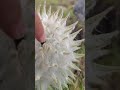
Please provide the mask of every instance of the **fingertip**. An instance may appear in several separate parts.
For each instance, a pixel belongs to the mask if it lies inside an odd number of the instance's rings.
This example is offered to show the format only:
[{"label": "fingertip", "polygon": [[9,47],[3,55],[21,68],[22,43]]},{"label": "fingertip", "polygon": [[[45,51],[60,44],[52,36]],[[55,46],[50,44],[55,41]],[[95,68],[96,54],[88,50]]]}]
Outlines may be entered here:
[{"label": "fingertip", "polygon": [[40,42],[45,42],[45,37],[44,28],[40,19],[40,18],[36,12],[35,17],[35,38]]}]

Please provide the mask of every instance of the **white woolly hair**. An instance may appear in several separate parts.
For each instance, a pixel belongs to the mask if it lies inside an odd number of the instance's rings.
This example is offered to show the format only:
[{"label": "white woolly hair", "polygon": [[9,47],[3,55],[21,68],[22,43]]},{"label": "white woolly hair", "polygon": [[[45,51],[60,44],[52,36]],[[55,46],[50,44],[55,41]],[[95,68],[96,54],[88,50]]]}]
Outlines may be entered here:
[{"label": "white woolly hair", "polygon": [[[74,30],[75,27],[78,22],[75,22],[74,24],[67,26],[66,27],[66,22],[68,18],[68,14],[64,19],[63,16],[63,11],[64,10],[59,9],[55,12],[52,13],[51,10],[51,6],[47,12],[46,11],[46,6],[44,5],[42,12],[41,14],[40,11],[41,10],[36,10],[39,15],[40,18],[44,27],[46,38],[46,42],[41,46],[40,42],[38,42],[35,38],[35,79],[36,89],[39,90],[48,90],[49,87],[51,87],[61,90],[64,88],[62,87],[68,87],[68,83],[72,83],[72,82],[75,78],[75,73],[74,75],[73,70],[80,70],[74,63],[74,62],[78,62],[79,55],[76,53],[74,52],[79,49],[80,49],[80,45],[83,40],[80,40],[74,41],[75,36],[82,30],[78,30],[78,31],[71,34],[72,30]],[[59,11],[61,10],[61,12]]]}]

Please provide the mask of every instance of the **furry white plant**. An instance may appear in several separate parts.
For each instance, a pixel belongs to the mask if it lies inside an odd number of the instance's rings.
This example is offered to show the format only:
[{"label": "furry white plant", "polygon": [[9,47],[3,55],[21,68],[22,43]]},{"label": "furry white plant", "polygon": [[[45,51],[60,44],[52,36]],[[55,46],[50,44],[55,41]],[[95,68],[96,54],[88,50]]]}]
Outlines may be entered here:
[{"label": "furry white plant", "polygon": [[[96,35],[93,35],[92,33],[93,31],[99,24],[105,17],[106,19],[106,15],[114,8],[112,7],[110,7],[108,8],[102,12],[96,15],[91,17],[86,20],[86,27],[87,25],[86,30],[87,30],[86,33],[87,38],[86,45],[85,45],[87,50],[86,51],[87,54],[86,55],[87,64],[86,69],[87,67],[87,73],[88,73],[90,74],[86,74],[89,79],[90,80],[86,82],[86,88],[90,90],[93,90],[93,87],[92,89],[90,85],[89,87],[89,82],[94,83],[100,84],[103,83],[96,75],[96,71],[94,71],[95,68],[93,66],[94,61],[92,61],[104,55],[106,55],[110,53],[109,49],[101,49],[104,47],[110,44],[111,43],[111,39],[115,36],[116,36],[120,33],[119,32],[118,30],[113,31],[113,32]],[[101,72],[100,75],[102,74]]]},{"label": "furry white plant", "polygon": [[44,5],[42,12],[41,14],[39,9],[35,11],[38,13],[44,27],[46,38],[46,42],[41,46],[40,42],[38,42],[35,38],[35,79],[36,89],[39,90],[48,90],[48,88],[52,87],[57,89],[59,90],[63,90],[64,87],[68,88],[68,84],[72,83],[75,78],[75,73],[74,75],[73,70],[80,70],[74,63],[74,62],[78,62],[80,60],[76,60],[80,57],[74,52],[79,49],[80,49],[80,45],[83,40],[84,39],[80,40],[74,41],[75,36],[82,30],[78,30],[78,31],[71,34],[72,30],[74,30],[75,27],[77,23],[76,21],[74,24],[67,26],[66,25],[66,21],[67,23],[68,16],[64,18],[63,15],[63,10],[59,9],[55,12],[51,12],[51,6],[47,12],[46,11],[46,6]]}]

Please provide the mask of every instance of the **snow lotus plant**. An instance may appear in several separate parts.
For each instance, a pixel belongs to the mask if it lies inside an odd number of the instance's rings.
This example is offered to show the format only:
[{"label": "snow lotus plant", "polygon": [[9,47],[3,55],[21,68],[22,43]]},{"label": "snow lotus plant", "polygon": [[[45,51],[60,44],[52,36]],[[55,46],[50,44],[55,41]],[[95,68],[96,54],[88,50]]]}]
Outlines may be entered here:
[{"label": "snow lotus plant", "polygon": [[79,55],[76,53],[74,52],[79,49],[80,49],[81,42],[85,41],[83,39],[81,40],[74,41],[75,36],[82,30],[78,30],[78,31],[71,34],[72,30],[74,30],[75,26],[76,26],[77,22],[76,22],[71,25],[67,26],[66,23],[69,15],[67,15],[64,19],[63,14],[63,10],[59,9],[55,12],[51,12],[51,6],[47,12],[46,10],[46,6],[44,5],[42,12],[41,14],[39,9],[36,9],[36,11],[39,15],[43,24],[46,36],[46,41],[43,45],[35,39],[35,84],[36,90],[48,90],[52,88],[59,90],[63,90],[63,88],[68,88],[68,84],[72,84],[76,77],[73,71],[76,70],[80,70],[76,65],[74,62],[79,62],[78,57],[79,59],[81,55]]},{"label": "snow lotus plant", "polygon": [[89,56],[87,57],[89,57],[89,61],[90,61],[99,57],[105,55],[109,53],[109,50],[103,49],[102,48],[110,44],[111,43],[111,39],[119,33],[118,30],[116,30],[112,32],[108,33],[104,33],[96,35],[92,34],[93,31],[99,24],[106,16],[113,8],[114,7],[110,7],[108,8],[102,12],[94,16],[87,19],[86,22],[86,27],[87,25],[86,30],[87,30],[86,32],[87,40],[86,44],[87,50],[89,52],[87,52]]},{"label": "snow lotus plant", "polygon": [[[105,68],[106,67],[102,68],[100,67],[103,65],[99,64],[98,65],[93,61],[96,60],[101,57],[105,55],[107,55],[111,52],[110,51],[109,49],[104,49],[105,46],[106,48],[106,46],[111,44],[111,39],[119,34],[119,31],[118,30],[114,30],[114,31],[109,33],[95,34],[92,33],[104,18],[106,18],[106,16],[113,8],[114,7],[110,7],[108,8],[102,12],[96,15],[91,17],[86,20],[86,38],[87,36],[86,43],[86,54],[87,52],[86,56],[87,64],[86,69],[87,67],[87,73],[89,74],[86,74],[89,79],[88,80],[90,81],[87,81],[88,83],[86,83],[86,88],[90,89],[88,90],[92,90],[94,89],[90,87],[92,86],[89,86],[89,82],[92,83],[99,84],[104,83],[96,76],[99,76],[106,73],[108,71],[104,70]],[[103,70],[104,73],[100,72]]]}]

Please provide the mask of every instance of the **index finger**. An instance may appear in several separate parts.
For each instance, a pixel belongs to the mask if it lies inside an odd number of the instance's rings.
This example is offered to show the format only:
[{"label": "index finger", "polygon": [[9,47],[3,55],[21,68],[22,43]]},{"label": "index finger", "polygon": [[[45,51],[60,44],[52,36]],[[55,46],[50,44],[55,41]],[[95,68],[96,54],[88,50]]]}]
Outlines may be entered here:
[{"label": "index finger", "polygon": [[40,18],[36,12],[35,14],[35,36],[37,40],[41,42],[45,42],[45,39],[44,28],[40,19]]}]

